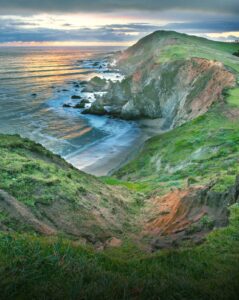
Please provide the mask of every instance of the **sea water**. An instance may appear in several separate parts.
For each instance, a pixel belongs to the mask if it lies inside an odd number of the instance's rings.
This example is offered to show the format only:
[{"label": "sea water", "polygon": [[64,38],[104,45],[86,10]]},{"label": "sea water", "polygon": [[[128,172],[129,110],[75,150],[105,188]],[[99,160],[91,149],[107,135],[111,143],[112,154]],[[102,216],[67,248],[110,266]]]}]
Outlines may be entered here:
[{"label": "sea water", "polygon": [[105,175],[110,171],[118,167],[126,158],[122,153],[129,155],[140,134],[140,130],[135,122],[130,122],[105,116],[83,115],[79,109],[63,107],[63,103],[73,105],[80,101],[70,98],[74,95],[82,96],[93,102],[97,93],[84,93],[83,81],[89,80],[95,76],[99,76],[108,80],[122,80],[122,75],[116,70],[109,70],[108,65],[109,52],[116,49],[102,48],[59,48],[17,47],[9,48],[0,46],[0,133],[11,134],[18,134],[40,143],[48,149],[64,158],[77,168],[96,175]]}]

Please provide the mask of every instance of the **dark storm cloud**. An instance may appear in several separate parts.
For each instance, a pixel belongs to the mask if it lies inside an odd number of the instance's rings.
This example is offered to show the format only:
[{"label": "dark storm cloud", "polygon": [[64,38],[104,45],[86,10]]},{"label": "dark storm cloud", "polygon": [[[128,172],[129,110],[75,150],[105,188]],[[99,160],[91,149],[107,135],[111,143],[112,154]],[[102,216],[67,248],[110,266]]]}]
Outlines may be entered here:
[{"label": "dark storm cloud", "polygon": [[228,13],[235,14],[239,13],[239,1],[237,0],[187,0],[116,0],[45,0],[0,0],[0,13],[3,14],[9,13],[13,14],[30,12],[34,13],[45,12],[70,12],[83,11],[94,12],[125,9],[144,10],[153,10],[151,11],[160,10],[176,9],[189,10],[201,10],[206,11]]}]

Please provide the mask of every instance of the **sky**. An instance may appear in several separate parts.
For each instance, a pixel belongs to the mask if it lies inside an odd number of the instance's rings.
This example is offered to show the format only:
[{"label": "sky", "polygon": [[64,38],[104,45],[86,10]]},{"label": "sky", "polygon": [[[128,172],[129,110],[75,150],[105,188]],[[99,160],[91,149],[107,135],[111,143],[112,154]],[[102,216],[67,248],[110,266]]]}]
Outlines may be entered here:
[{"label": "sky", "polygon": [[172,30],[205,37],[217,40],[228,41],[233,41],[239,38],[239,0],[116,0],[0,0],[0,46],[98,46],[102,45],[119,46],[128,46],[134,43],[143,36],[157,30]]}]

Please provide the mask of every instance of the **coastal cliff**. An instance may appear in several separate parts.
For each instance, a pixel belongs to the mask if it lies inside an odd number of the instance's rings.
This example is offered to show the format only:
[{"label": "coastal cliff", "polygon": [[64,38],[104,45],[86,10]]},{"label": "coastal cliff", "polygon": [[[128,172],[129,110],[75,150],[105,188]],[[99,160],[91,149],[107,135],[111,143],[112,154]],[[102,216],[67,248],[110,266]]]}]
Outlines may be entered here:
[{"label": "coastal cliff", "polygon": [[[125,74],[125,78],[121,81],[108,83],[108,86],[104,85],[105,94],[97,99],[84,113],[101,114],[109,114],[125,119],[160,118],[164,120],[163,125],[163,129],[173,128],[206,112],[212,104],[223,99],[223,91],[227,88],[234,87],[236,80],[233,70],[224,65],[224,57],[225,45],[215,42],[209,41],[205,39],[193,37],[173,32],[158,31],[142,39],[136,44],[120,54],[116,55],[115,62],[119,69]],[[230,60],[235,60],[232,53],[229,57]],[[228,44],[228,51],[230,51],[230,44]]]}]

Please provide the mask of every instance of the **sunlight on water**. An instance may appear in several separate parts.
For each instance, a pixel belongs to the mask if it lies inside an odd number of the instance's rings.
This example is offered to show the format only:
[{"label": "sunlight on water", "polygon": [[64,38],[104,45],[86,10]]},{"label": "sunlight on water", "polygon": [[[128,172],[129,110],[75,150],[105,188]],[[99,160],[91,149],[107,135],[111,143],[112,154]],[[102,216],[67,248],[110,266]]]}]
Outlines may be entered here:
[{"label": "sunlight on water", "polygon": [[[0,133],[17,133],[39,142],[52,151],[64,157],[74,165],[80,169],[90,166],[89,173],[104,174],[114,167],[109,164],[108,169],[106,162],[113,159],[121,152],[130,147],[139,135],[139,130],[135,123],[104,117],[84,115],[77,109],[63,108],[64,103],[73,102],[71,95],[82,95],[80,81],[88,80],[96,75],[114,79],[119,74],[104,72],[105,68],[104,61],[105,53],[114,49],[106,49],[58,48],[0,48]],[[96,172],[93,166],[105,161],[103,172]],[[101,71],[95,66],[95,61],[102,63]],[[91,102],[95,94],[83,96],[90,97]]]}]

